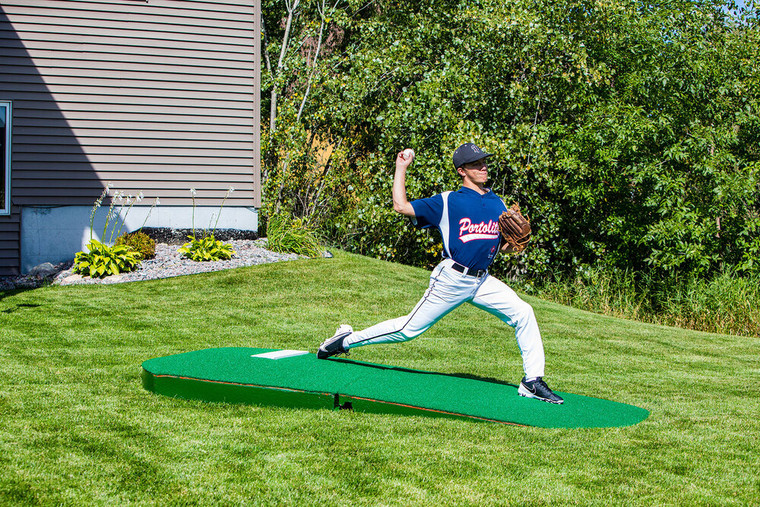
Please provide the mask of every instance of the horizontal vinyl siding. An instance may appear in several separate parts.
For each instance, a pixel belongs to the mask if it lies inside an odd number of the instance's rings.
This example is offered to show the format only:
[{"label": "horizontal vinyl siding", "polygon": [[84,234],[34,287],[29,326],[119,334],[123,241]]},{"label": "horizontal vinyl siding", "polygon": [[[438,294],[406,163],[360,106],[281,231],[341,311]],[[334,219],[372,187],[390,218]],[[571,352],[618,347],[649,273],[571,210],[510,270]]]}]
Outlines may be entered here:
[{"label": "horizontal vinyl siding", "polygon": [[254,73],[252,0],[204,1],[185,0],[115,1],[26,1],[3,0],[0,6],[0,32],[0,98],[14,100],[13,161],[13,204],[20,205],[92,204],[108,181],[117,189],[134,194],[142,190],[148,203],[158,196],[162,205],[191,205],[189,188],[197,189],[196,204],[218,206],[230,186],[236,188],[226,205],[260,206],[259,191],[254,180],[253,130],[259,126],[253,115]]},{"label": "horizontal vinyl siding", "polygon": [[20,232],[20,209],[16,206],[11,206],[11,215],[0,216],[0,276],[5,276],[18,275],[20,266],[20,244],[19,240]]}]

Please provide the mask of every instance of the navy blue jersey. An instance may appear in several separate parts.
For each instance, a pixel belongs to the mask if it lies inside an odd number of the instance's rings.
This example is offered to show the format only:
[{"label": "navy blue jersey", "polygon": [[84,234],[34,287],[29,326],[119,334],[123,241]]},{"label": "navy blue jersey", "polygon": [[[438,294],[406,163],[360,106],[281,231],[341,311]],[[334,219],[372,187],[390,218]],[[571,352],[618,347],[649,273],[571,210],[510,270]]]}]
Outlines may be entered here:
[{"label": "navy blue jersey", "polygon": [[498,223],[500,214],[507,210],[503,200],[490,190],[484,195],[463,186],[459,191],[442,193],[429,198],[411,201],[415,214],[417,226],[423,228],[434,226],[440,231],[443,242],[443,256],[472,269],[488,269],[499,249],[500,239]]}]

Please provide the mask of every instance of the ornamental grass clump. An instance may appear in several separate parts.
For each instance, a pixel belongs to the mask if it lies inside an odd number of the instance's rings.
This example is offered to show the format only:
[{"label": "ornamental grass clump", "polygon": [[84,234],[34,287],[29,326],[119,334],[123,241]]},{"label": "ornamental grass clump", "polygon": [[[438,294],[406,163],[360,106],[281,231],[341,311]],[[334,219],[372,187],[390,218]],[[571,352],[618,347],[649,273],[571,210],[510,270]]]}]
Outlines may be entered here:
[{"label": "ornamental grass clump", "polygon": [[[195,201],[196,191],[193,187],[190,190],[193,202],[192,226],[193,230],[193,234],[187,237],[190,241],[182,245],[178,251],[186,258],[200,262],[224,260],[229,260],[236,253],[231,245],[215,239],[214,234],[224,205],[227,199],[235,190],[230,186],[221,204],[220,209],[213,227],[209,229],[204,229],[202,237],[198,238],[195,229]],[[211,221],[215,217],[212,213]]]},{"label": "ornamental grass clump", "polygon": [[105,197],[109,195],[113,184],[109,183],[94,204],[90,216],[90,240],[87,246],[87,251],[80,251],[75,255],[73,271],[84,276],[100,278],[134,270],[143,258],[143,253],[124,242],[111,246],[114,236],[118,238],[125,223],[127,215],[134,205],[144,199],[141,191],[136,197],[116,190],[113,196],[107,213],[103,230],[101,237],[102,241],[95,239],[93,233],[95,216]]},{"label": "ornamental grass clump", "polygon": [[310,257],[317,257],[321,255],[324,250],[316,234],[303,220],[291,218],[289,214],[281,212],[271,217],[267,225],[267,247],[274,252],[289,253],[293,253]]}]

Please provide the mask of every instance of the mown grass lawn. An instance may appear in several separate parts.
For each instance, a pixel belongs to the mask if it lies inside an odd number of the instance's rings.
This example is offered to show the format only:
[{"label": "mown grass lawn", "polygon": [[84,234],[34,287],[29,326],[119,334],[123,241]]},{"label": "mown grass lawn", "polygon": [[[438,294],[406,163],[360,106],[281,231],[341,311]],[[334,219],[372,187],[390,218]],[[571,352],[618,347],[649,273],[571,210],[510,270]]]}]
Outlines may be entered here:
[{"label": "mown grass lawn", "polygon": [[[547,353],[547,380],[554,389],[634,404],[652,412],[646,421],[627,428],[553,430],[431,418],[375,415],[338,411],[285,409],[196,402],[163,397],[142,390],[139,365],[149,358],[211,347],[242,346],[312,350],[343,321],[360,328],[408,312],[427,285],[427,271],[338,252],[336,258],[285,262],[210,274],[122,285],[52,287],[0,295],[0,504],[235,504],[521,504],[758,505],[760,501],[760,339],[698,333],[605,317],[530,298],[539,319]],[[353,359],[449,373],[465,373],[517,383],[523,374],[513,332],[496,319],[469,306],[458,309],[417,340],[404,344],[367,347],[352,351]]]}]

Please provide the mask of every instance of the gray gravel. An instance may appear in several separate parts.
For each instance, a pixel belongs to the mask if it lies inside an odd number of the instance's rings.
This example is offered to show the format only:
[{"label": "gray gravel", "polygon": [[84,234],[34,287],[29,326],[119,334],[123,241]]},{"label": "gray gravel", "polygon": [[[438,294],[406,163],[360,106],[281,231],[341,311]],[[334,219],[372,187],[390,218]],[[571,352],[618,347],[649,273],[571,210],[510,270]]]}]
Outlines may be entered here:
[{"label": "gray gravel", "polygon": [[282,261],[294,260],[304,257],[290,253],[277,253],[266,249],[266,237],[254,240],[229,240],[236,252],[231,260],[225,261],[198,262],[182,258],[178,251],[179,245],[171,245],[164,243],[156,243],[156,258],[142,261],[137,269],[131,272],[106,277],[101,279],[85,277],[74,273],[71,268],[72,262],[56,265],[56,274],[47,277],[35,276],[7,277],[0,279],[0,290],[10,290],[18,288],[33,288],[49,283],[56,285],[95,284],[112,284],[172,277]]}]

